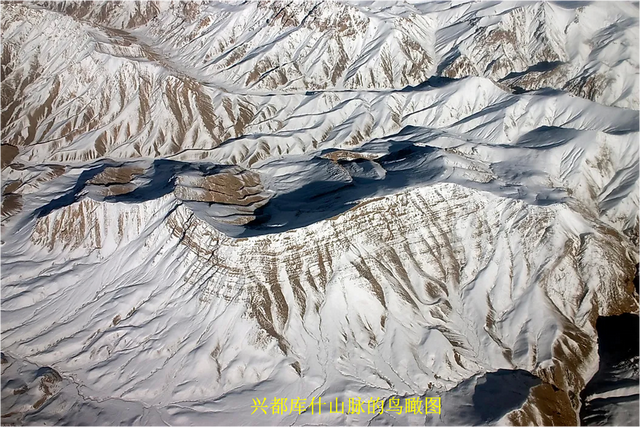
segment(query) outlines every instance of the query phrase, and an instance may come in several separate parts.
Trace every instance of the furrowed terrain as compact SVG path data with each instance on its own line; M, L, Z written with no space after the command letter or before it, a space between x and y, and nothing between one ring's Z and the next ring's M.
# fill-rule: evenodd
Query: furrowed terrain
M638 210L639 196L638 4L628 3L515 3L267 2L35 2L2 4L2 422L6 424L351 424L454 425L458 424L571 425L597 419L583 411L602 406L600 419L637 423L637 351L607 368L595 326L601 316L637 319ZM351 398L407 398L441 396L441 414L296 412L252 414L254 399L296 398L346 402ZM595 387L610 370L625 378L614 392ZM623 394L625 400L598 406L599 399Z

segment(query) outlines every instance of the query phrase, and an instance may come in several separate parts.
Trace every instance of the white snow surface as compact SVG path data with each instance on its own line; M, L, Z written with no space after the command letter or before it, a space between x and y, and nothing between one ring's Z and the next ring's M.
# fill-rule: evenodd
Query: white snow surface
M76 3L69 2L2 4L3 81L2 260L2 410L8 421L29 424L429 424L514 423L517 417L538 425L551 420L533 389L551 383L571 403L563 414L577 417L580 401L574 399L598 368L595 317L638 310L637 295L630 284L638 258L638 4L631 3L328 2ZM396 397L442 396L441 415L330 414L327 405L321 413L252 414L253 399L302 398L328 401ZM523 398L488 410L477 402L482 389ZM5 163L5 146L14 146L18 153Z

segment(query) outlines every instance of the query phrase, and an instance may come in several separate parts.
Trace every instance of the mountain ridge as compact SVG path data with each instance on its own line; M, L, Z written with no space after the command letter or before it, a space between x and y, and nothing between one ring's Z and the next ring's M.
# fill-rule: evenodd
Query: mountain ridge
M3 422L89 424L295 424L578 424L582 391L599 368L597 317L638 312L638 295L633 283L638 263L638 4L501 3L269 2L39 2L2 4L2 388ZM442 410L439 415L298 413L250 415L254 398L382 399L441 396ZM510 395L492 410L486 408L487 395L501 391Z

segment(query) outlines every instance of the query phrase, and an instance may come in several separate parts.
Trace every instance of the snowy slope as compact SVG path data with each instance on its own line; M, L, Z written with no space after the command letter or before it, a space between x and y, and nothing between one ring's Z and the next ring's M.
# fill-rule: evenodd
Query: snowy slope
M568 3L214 2L192 3L45 2L2 5L2 380L3 422L90 424L486 424L577 424L582 390L599 368L596 317L638 312L638 295L632 284L638 259L638 5L629 3ZM296 413L252 415L253 398L337 399L442 396L441 415Z

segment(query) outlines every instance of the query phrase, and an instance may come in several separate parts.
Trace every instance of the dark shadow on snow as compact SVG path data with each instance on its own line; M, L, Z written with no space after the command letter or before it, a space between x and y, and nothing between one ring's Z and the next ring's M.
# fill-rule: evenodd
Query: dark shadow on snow
M531 388L541 383L541 380L525 370L514 370L500 369L494 372L488 372L483 375L475 376L461 382L454 388L441 394L442 410L438 424L445 425L487 425L494 424L508 413L523 406L528 396Z
M597 319L596 326L599 344L598 352L600 357L599 370L587 384L581 394L583 402L580 412L581 425L599 425L610 424L610 409L621 403L634 401L638 402L638 395L622 396L614 396L586 401L586 397L599 393L603 393L627 387L637 387L638 383L637 375L640 340L640 320L638 315L628 313L616 316L602 316ZM629 378L627 373L633 371L637 372L635 378ZM637 269L634 281L637 283ZM636 411L639 408L635 405ZM639 417L636 413L635 418Z
M528 372L523 370L504 370L502 369L495 372L488 373L482 378L478 379L472 399L475 411L479 418L480 424L487 424L496 421L512 410L520 408L526 400L531 388L541 383L541 380Z
M365 199L384 196L417 186L427 186L439 183L453 183L538 205L548 205L564 201L566 194L559 189L528 185L531 179L545 172L536 170L516 173L513 164L505 162L491 166L497 177L488 182L474 181L468 174L470 160L446 150L428 145L433 136L429 129L407 126L394 136L372 141L353 151L357 153L376 153L377 159L355 158L336 160L321 157L297 158L298 172L287 173L275 179L294 183L287 192L279 191L265 205L253 212L256 220L244 225L232 225L220 222L207 212L216 203L198 202L184 202L196 215L227 235L235 237L245 237L282 232L306 226L344 213ZM177 176L187 173L203 176L219 173L236 166L219 165L210 163L193 163L162 159L146 162L146 172L135 178L137 187L128 193L114 196L102 196L88 186L88 181L110 166L121 166L126 163L103 159L90 165L82 172L72 188L61 196L49 201L34 212L31 218L43 216L86 197L112 202L139 203L165 196L174 190ZM560 144L570 139L570 130L565 131L552 128L540 128L523 137L512 149L549 148L544 145L536 147L535 140L541 139ZM276 160L276 164L266 165L276 171L280 167L277 161L282 161L283 168L290 166L286 161ZM326 150L321 154L328 154L331 150Z

